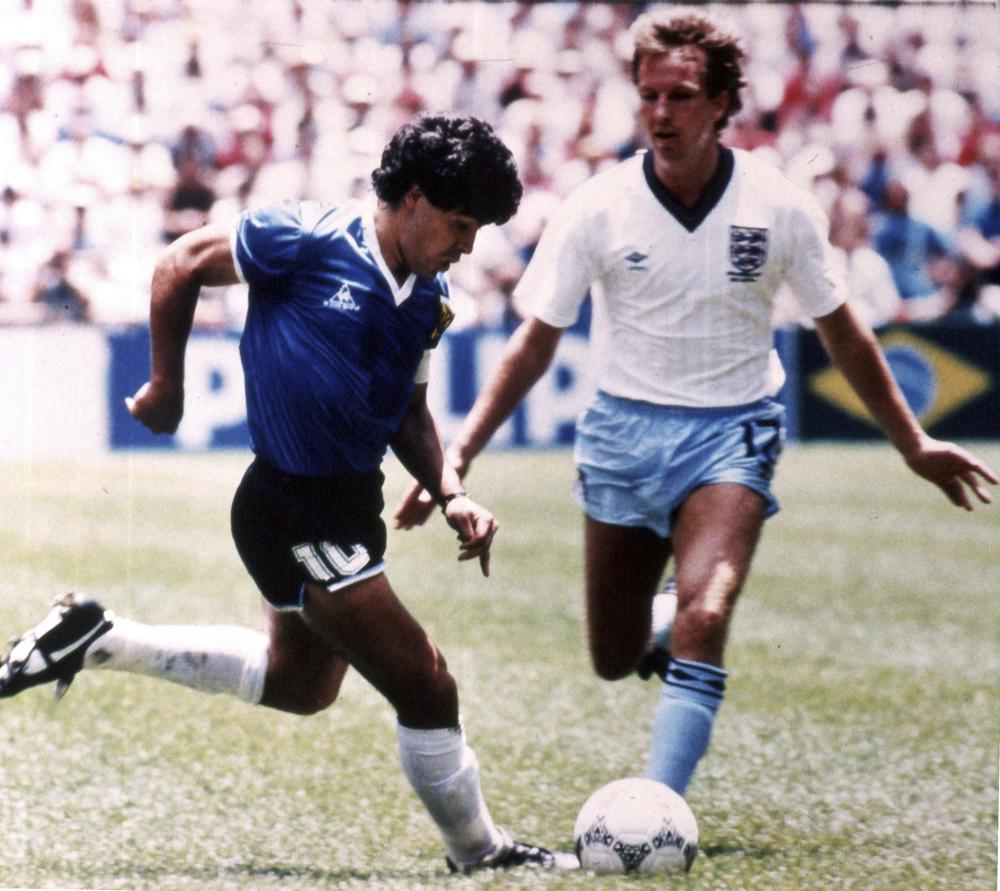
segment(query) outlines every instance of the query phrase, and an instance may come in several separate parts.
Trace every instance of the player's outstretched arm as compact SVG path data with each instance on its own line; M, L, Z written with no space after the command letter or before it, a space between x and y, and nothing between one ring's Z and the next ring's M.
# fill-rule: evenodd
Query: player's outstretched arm
M549 367L563 330L530 317L519 326L506 344L499 368L477 399L456 437L446 452L447 461L463 480L474 459ZM419 481L407 491L394 512L395 528L409 529L424 523L434 508L433 501Z
M997 474L968 452L953 443L938 441L925 432L908 406L870 329L859 321L846 303L833 312L815 320L822 341L835 366L840 370L914 472L938 486L955 505L971 511L973 504L970 493L985 504L992 500L984 483L998 483Z
M158 260L153 273L150 307L151 377L126 403L130 413L154 433L173 433L179 425L183 411L184 355L201 287L236 284L238 279L231 251L229 230L219 225L210 225L184 235L168 247Z

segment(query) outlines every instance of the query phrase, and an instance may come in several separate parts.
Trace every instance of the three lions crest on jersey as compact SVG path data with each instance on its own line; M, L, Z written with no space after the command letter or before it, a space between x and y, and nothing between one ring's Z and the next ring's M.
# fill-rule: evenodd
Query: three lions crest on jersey
M731 267L728 273L729 280L735 282L755 282L759 277L768 255L768 229L732 225L729 229L729 256Z

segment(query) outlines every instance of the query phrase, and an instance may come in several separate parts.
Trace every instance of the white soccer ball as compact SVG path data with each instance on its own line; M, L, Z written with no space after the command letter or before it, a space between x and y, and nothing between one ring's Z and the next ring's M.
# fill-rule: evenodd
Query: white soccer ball
M581 809L574 825L574 842L582 868L600 874L645 873L684 873L690 869L697 852L698 832L695 817L683 797L662 783L650 779L634 777L612 781L592 793Z

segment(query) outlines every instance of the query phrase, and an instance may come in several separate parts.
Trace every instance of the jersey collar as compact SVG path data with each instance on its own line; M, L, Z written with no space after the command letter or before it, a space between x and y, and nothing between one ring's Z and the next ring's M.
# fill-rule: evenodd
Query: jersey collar
M361 217L364 240L390 291L397 307L401 305L410 295L416 281L416 276L412 271L402 285L398 285L382 254L377 235L374 219L375 201L365 201Z
M719 145L719 164L695 204L689 207L682 203L657 177L654 170L653 153L647 151L643 158L643 170L646 181L650 189L661 204L688 232L692 232L704 221L720 200L730 182L734 167L734 157L731 148Z

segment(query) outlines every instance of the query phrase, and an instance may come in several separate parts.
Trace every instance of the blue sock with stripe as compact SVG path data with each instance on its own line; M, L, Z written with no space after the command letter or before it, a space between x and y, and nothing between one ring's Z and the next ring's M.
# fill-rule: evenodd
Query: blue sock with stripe
M684 795L698 762L707 750L715 717L724 696L727 674L723 668L702 662L672 658L669 663L664 686L654 714L650 754L645 773L647 777L663 782L679 794Z

